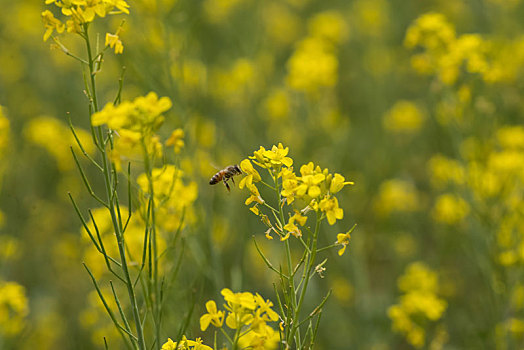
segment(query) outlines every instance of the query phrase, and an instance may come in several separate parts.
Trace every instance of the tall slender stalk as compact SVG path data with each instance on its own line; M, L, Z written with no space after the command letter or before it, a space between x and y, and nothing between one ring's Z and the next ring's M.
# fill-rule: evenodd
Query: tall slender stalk
M142 139L142 145L144 157L144 162L145 172L148 182L148 188L150 204L149 216L148 221L151 240L151 249L149 253L152 258L151 272L149 282L150 286L149 291L153 290L153 302L151 306L153 315L156 339L160 340L161 307L160 292L158 280L158 255L156 222L155 211L155 198L154 181L152 173L151 159L149 157L146 144ZM156 348L160 350L160 343L159 340L156 344Z
M101 147L98 147L102 161L102 168L108 207L111 217L112 224L117 242L120 258L120 262L123 275L127 289L133 315L135 325L138 350L147 350L145 342L143 329L140 316L134 285L130 275L126 256L125 243L122 226L118 217L118 203L116 199L117 182L116 175L113 171L113 164L109 161L106 145L111 142L111 134L106 140L103 135L103 128L98 126L94 141ZM86 85L89 83L89 88L86 92L90 100L90 117L99 110L96 89L96 72L95 68L96 62L94 58L89 36L89 25L84 23L82 36L85 42L88 58L89 80Z

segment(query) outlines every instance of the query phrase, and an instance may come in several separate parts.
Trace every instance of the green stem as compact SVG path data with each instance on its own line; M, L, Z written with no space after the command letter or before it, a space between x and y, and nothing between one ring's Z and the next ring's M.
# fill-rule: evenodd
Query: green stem
M142 138L142 146L144 158L144 162L145 170L148 181L148 194L150 197L150 206L151 204L150 213L151 218L150 225L150 233L152 241L152 260L152 270L153 298L152 310L155 327L155 334L157 341L157 349L160 350L160 330L161 306L160 293L158 279L158 262L157 239L155 208L155 198L154 183L152 173L152 169L151 160L148 153L144 138Z
M299 322L300 312L301 311L311 274L315 262L317 251L317 241L321 219L317 213L317 217L315 229L313 236L310 250L311 252L307 260L307 264L304 268L304 273L302 279L300 283L302 286L301 290L298 304L295 310L295 313L293 317L294 321L293 325L291 330L290 339L292 339L300 326ZM300 332L299 330L297 337L297 347L299 350L301 346L298 343L300 340Z
M124 275L125 284L128 292L137 334L137 341L140 350L146 350L147 348L145 343L142 325L140 321L140 317L135 292L128 268L125 250L125 244L124 239L115 208L114 198L112 195L113 191L112 187L113 183L111 177L111 164L109 163L102 132L102 127L98 127L99 141L102 146L100 150L103 163L102 166L104 176L107 199L108 208L110 212L113 226L118 246L121 262L121 268ZM95 61L94 63L88 32L88 24L84 24L84 33L83 37L86 43L87 52L89 61L88 63L90 79L90 90L89 94L91 107L89 112L98 112L98 103L96 93L96 83L94 71Z
M295 292L295 285L293 275L293 268L291 252L289 243L289 239L284 242L286 253L286 258L289 278L286 278L290 292L291 305L287 305L290 311L293 316L293 318L296 313L297 302ZM281 203L280 185L278 181L278 176L276 172L274 174L270 169L269 171L272 177L275 185L274 189L277 197L278 207L278 211L282 227L285 225L285 222L283 210ZM294 326L289 327L290 320L288 318L286 321L286 330L285 339L289 346L293 345L292 344L293 334L291 334ZM294 318L292 322L297 322Z

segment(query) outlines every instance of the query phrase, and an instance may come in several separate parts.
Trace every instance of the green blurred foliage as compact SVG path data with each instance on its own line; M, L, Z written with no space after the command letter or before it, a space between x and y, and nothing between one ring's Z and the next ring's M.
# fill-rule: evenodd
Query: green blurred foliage
M229 194L221 185L210 187L208 181L218 168L238 163L262 145L267 148L280 142L288 147L297 167L311 161L356 183L338 196L345 211L344 219L324 229L323 245L334 243L336 234L358 224L346 253L340 258L334 250L323 253L328 259L324 278L314 278L308 300L310 309L331 288L334 294L325 307L319 332L318 349L404 349L413 345L434 349L522 348L524 344L524 286L522 282L524 255L524 144L522 91L524 87L524 2L516 0L452 1L318 0L145 0L129 2L131 7L121 34L123 55L105 54L103 69L97 74L100 101L113 101L125 65L123 100L153 91L174 101L161 131L166 139L176 127L185 130L185 145L177 161L187 176L199 184L193 223L184 228L183 272L170 291L166 311L164 337L176 335L181 319L195 306L188 334L199 337L198 319L208 299L218 299L220 289L253 291L272 299L274 276L265 268L252 243L253 234L270 257L278 257L280 242L264 240L264 225L244 206L245 194L235 188ZM99 349L104 335L116 349L120 340L93 295L93 288L81 264L89 247L67 196L68 191L78 197L83 207L97 208L97 203L87 198L69 152L68 116L77 127L90 129L81 66L49 42L44 43L40 14L45 7L42 1L0 1L0 106L9 123L0 123L0 291L3 281L15 281L25 289L8 289L22 305L26 294L29 311L11 306L24 321L21 329L0 334L0 347L26 349ZM439 276L430 291L448 304L441 317L413 320L423 328L424 346L394 330L387 310L409 293L398 278L409 275L408 265L419 260ZM114 32L123 19L115 15L94 28L102 46L105 31ZM63 44L76 54L85 55L79 38L61 35ZM34 123L52 117L62 125L49 128ZM443 14L420 22L414 22L428 12ZM408 39L408 28L417 24L421 30Z

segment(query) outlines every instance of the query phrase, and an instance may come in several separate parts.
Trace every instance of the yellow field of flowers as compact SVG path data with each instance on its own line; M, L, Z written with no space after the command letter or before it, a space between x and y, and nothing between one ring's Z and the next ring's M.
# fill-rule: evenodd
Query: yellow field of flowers
M112 349L147 350L338 349L523 349L524 337L524 0L34 0L0 1L0 350Z

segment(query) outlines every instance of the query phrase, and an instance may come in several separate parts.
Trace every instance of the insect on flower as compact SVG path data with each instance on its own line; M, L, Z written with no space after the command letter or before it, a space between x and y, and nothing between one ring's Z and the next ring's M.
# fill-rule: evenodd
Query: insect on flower
M231 165L221 170L214 175L210 180L209 184L212 185L216 184L221 181L223 181L223 182L226 187L229 192L230 188L228 182L230 180L234 183L234 179L232 178L236 175L238 175L242 174L242 172L238 165Z

